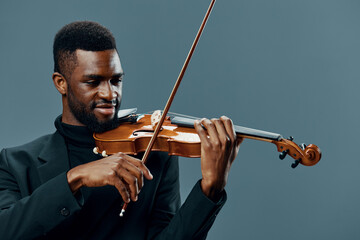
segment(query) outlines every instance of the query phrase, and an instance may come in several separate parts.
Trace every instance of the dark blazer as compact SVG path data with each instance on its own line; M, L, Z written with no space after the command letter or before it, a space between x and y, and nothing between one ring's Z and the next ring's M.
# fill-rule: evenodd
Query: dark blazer
M74 196L70 190L67 182L66 173L70 169L65 139L57 131L53 134L44 136L30 143L17 147L2 150L0 157L0 240L12 239L122 239L205 239L208 231L212 225L218 212L226 201L226 193L218 204L213 202L202 193L199 182L195 186L180 209L179 179L177 158L169 157L166 153L154 152L150 158L147 165L154 176L154 180L146 181L137 202L129 204L125 217L121 218L117 215L120 211L122 202L119 194L114 187L110 186L98 188L84 188ZM89 208L90 203L97 208Z

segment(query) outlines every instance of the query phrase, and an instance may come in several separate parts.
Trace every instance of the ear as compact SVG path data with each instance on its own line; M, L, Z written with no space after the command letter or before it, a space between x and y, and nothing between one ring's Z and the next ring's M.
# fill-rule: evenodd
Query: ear
M54 72L52 76L53 81L56 88L60 94L65 95L67 94L67 82L64 76L61 74L57 72Z

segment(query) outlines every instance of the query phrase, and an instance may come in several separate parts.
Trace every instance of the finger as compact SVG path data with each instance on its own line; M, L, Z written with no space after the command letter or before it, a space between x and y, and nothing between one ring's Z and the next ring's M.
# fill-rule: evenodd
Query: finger
M138 159L122 153L121 152L119 156L133 164L133 165L142 171L143 176L145 176L145 178L149 180L153 179L153 176L150 171L142 161Z
M242 142L243 142L244 138L242 137L237 137L236 142L237 149L239 149Z
M223 123L228 134L228 135L232 142L235 142L236 140L236 145L238 148L241 143L242 143L243 139L242 137L238 137L235 131L233 123L231 119L225 116L222 116L220 119Z
M117 177L114 181L114 185L117 189L120 194L121 195L124 202L129 203L130 201L130 195L128 191L128 190L123 182L118 178Z
M212 122L215 126L218 133L218 138L219 138L221 142L221 146L223 147L227 147L232 145L233 141L230 140L232 140L228 135L227 131L222 120L218 119L211 119Z
M144 185L143 172L138 168L130 163L129 162L130 166L129 164L130 167L126 169L134 176L136 176L138 185L138 190L140 191L141 189Z
M197 134L198 134L202 145L207 145L208 143L208 136L207 132L203 127L201 123L201 120L195 120L194 123L194 127L197 132Z
M123 169L118 169L117 172L119 179L121 179L122 182L127 185L128 189L130 192L130 196L132 201L137 201L137 197L139 192L138 182L136 177L134 176L129 172L125 169L121 168Z
M137 167L129 161L129 158L125 159L127 155L123 154L118 157L122 160L117 167L118 168L126 169L131 175L137 177L138 189L140 191L144 184L143 177L143 172ZM131 158L130 155L129 157Z
M210 138L209 137L209 141L213 148L214 147L221 147L220 139L219 138L219 134L214 123L208 119L202 119L201 124L205 127Z
M228 136L233 144L234 143L235 143L237 137L235 131L233 124L231 119L225 116L221 116L223 117L220 117L220 121L221 120L226 131Z

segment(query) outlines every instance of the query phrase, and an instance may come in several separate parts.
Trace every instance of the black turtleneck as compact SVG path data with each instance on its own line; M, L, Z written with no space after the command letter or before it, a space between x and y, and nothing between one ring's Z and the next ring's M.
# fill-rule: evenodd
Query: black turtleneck
M100 159L101 157L93 153L93 149L95 146L95 141L93 137L93 133L85 126L77 126L66 124L61 121L61 115L55 119L55 127L64 138L67 146L69 161L70 168L73 168L79 165L87 163L96 160Z

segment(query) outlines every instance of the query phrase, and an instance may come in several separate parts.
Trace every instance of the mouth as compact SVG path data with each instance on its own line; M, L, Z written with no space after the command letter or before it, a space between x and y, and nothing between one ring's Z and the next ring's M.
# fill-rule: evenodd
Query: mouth
M107 104L103 103L105 104L97 104L94 109L94 111L106 117L113 116L115 113L115 109L116 105L114 104Z

